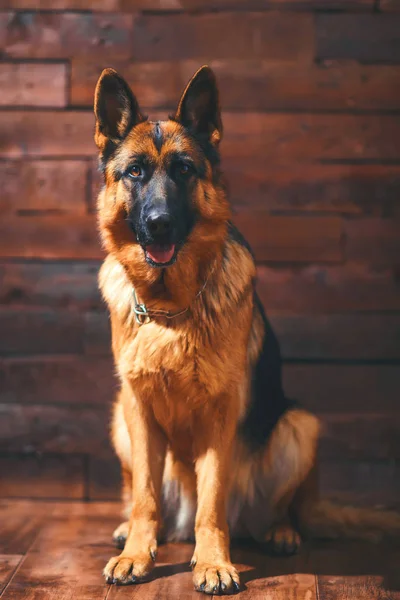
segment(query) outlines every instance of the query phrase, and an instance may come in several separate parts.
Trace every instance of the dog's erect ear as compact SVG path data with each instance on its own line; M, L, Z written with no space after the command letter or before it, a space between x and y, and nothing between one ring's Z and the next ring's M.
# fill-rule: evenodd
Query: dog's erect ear
M96 119L96 124L95 141L99 149L103 150L108 141L117 144L124 138L133 126L144 120L144 117L141 115L138 103L127 83L115 70L108 68L103 71L98 81L95 92L94 110Z
M207 66L202 66L195 74L189 82L184 91L180 100L177 111L174 118L195 134L206 135L213 144L218 144L222 137L222 125L219 102L219 97L217 84L215 76L211 68Z

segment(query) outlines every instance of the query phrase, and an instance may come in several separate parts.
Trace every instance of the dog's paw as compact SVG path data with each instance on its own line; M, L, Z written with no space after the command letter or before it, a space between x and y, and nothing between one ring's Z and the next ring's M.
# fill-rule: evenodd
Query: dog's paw
M115 529L115 530L112 537L114 543L117 548L123 550L128 536L129 530L129 522L127 521L122 523Z
M279 525L272 528L267 534L265 538L266 547L272 554L280 556L291 555L298 553L301 546L301 538L298 532L288 525Z
M226 594L232 594L237 593L240 589L240 581L239 576L234 566L230 563L226 563L219 565L213 565L205 563L196 563L193 569L193 579L195 590L209 594L219 595Z
M121 585L125 585L138 582L149 574L154 566L155 556L155 550L149 549L149 552L138 553L134 556L128 556L123 553L119 556L111 558L107 564L103 572L107 583Z

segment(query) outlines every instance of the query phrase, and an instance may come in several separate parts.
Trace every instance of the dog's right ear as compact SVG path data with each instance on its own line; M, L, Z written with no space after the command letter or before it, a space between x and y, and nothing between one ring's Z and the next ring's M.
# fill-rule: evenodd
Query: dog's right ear
M126 82L114 69L109 68L103 70L97 84L95 92L94 110L96 119L95 141L99 149L102 151L108 142L116 145L126 136L133 126L144 120L139 108L137 100Z

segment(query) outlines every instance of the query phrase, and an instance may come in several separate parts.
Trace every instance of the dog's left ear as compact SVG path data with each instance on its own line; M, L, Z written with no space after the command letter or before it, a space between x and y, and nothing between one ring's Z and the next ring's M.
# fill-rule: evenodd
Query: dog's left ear
M115 145L119 143L128 133L133 126L134 126L145 119L141 114L137 100L126 82L114 69L110 68L103 70L98 81L95 92L94 110L96 119L95 141L100 150L104 149L108 141Z
M219 101L219 96L216 78L211 68L207 66L202 66L195 74L189 82L184 91L180 100L177 111L174 118L195 134L205 135L213 144L217 145L222 137L222 124Z

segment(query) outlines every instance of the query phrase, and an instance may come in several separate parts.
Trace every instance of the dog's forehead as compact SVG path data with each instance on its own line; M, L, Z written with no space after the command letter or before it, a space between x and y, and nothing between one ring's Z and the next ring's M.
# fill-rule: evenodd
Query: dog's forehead
M166 121L146 121L134 127L127 137L123 145L119 154L120 158L128 160L130 156L140 155L141 156L147 156L154 162L161 162L170 154L180 154L189 156L195 160L201 160L200 152L196 145L180 124L172 120Z

